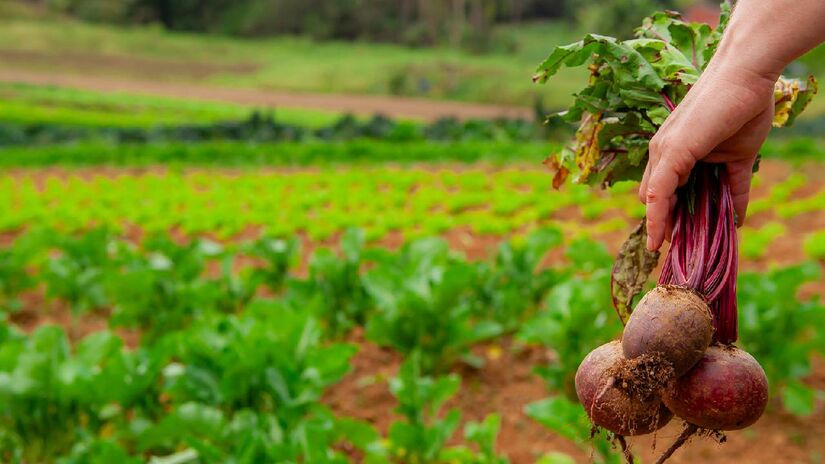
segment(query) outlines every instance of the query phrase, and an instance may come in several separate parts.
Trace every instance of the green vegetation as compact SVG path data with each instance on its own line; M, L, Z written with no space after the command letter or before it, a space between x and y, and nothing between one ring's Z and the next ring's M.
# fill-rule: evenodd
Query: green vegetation
M410 164L420 162L444 163L457 162L465 163L484 162L497 164L526 161L537 166L553 144L519 142L473 141L455 143L405 142L358 140L331 143L316 140L305 142L264 143L248 142L164 143L150 145L130 144L115 145L103 141L72 144L25 147L6 147L0 150L0 168L30 168L51 166L84 167L104 165L126 167L149 167L154 165L189 166L237 167L332 165L337 164L372 165L384 163Z
M155 27L122 27L86 23L54 17L34 19L0 16L0 42L19 44L17 52L28 52L45 58L28 62L0 54L0 63L18 68L43 69L42 61L49 62L51 71L64 70L71 73L81 71L68 60L61 60L60 54L75 53L93 62L86 70L106 75L157 80L159 74L167 79L204 81L231 87L256 87L289 91L403 95L530 106L540 95L548 107L560 108L568 103L575 86L561 82L551 91L534 86L529 78L546 50L546 43L561 43L570 37L570 27L561 23L526 24L506 29L501 33L513 37L511 49L478 55L448 48L411 48L395 45L358 42L317 42L306 38L286 37L251 40L168 32ZM144 60L144 66L121 68L116 63L106 64L110 56ZM187 71L187 64L200 63L191 67L203 72ZM582 74L573 72L571 82L579 79Z
M239 120L247 117L253 109L249 106L214 102L185 100L120 92L97 92L61 87L0 83L0 122L5 123L74 126L109 127L151 127L165 125L187 125ZM288 108L279 108L272 110L280 122L314 128L331 124L340 117L333 113L312 110Z
M411 96L531 106L540 98L548 109L568 107L586 71L567 69L554 79L554 86L542 88L531 83L530 77L550 46L569 42L580 36L582 28L569 21L544 21L496 26L493 30L498 46L481 55L449 47L412 48L397 45L362 42L328 41L319 42L308 38L287 36L249 40L223 36L173 32L150 26L121 26L81 22L32 10L13 2L6 2L0 15L0 43L16 44L15 51L34 54L31 60L0 54L0 63L14 69L26 68L74 73L90 72L103 75L150 79L206 81L229 87L249 87L304 92L323 92ZM815 99L806 117L822 116L825 111L825 99ZM144 59L144 66L119 67L116 58ZM60 54L73 54L92 62L84 69ZM819 74L817 55L813 53L803 61ZM610 1L620 13L624 3L638 9L641 2ZM605 2L578 2L591 13ZM618 17L600 12L596 17ZM630 32L629 25L617 34ZM583 17L585 23L593 22Z
M237 141L258 143L304 141L339 141L361 139L372 139L405 142L430 140L439 142L450 141L538 141L546 138L550 129L536 122L520 119L471 120L463 121L453 118L442 118L428 124L393 120L380 115L359 119L352 115L344 115L327 125L314 128L286 123L269 112L255 111L243 119L196 124L192 123L143 127L129 127L105 125L91 126L69 126L45 124L0 124L0 146L47 145L78 143L101 140L111 144L151 144L188 142L193 143L213 141Z
M579 187L551 193L545 171L526 166L494 170L476 167L457 170L449 166L405 169L375 166L351 167L333 167L302 170L272 171L183 171L153 172L117 177L74 174L44 174L37 171L21 171L0 176L0 200L13 207L3 216L0 230L15 230L34 223L66 230L80 230L96 224L122 229L136 226L151 233L176 228L187 234L213 233L220 237L230 237L250 228L259 228L276 235L290 235L303 230L314 240L323 240L351 226L364 227L370 240L379 239L392 231L403 232L404 236L433 235L455 228L466 228L480 235L501 235L555 221L554 213L564 208L605 205L599 209L620 208L638 215L638 202L633 195L617 193L605 197ZM626 228L626 221L597 223L594 216L593 232ZM569 233L580 233L587 229L575 220L565 223Z
M525 414L585 447L589 431L583 410L565 399L583 348L614 336L621 328L609 306L609 271L612 259L598 244L588 241L566 242L566 261L547 270L557 278L540 291L516 324L507 330L495 323L497 295L521 291L520 273L507 263L512 250L544 242L531 250L542 257L561 235L558 230L543 230L502 248L494 261L469 261L433 237L413 241L398 252L361 247L357 230L348 232L340 251L348 263L350 284L336 295L361 300L361 314L350 327L365 327L368 340L389 346L405 358L398 372L385 386L394 396L398 414L385 437L367 423L337 415L322 398L346 376L357 347L343 342L334 299L318 299L304 288L331 284L341 265L318 250L310 277L296 274L294 241L270 238L224 246L204 239L178 244L159 234L135 243L98 229L81 236L63 236L46 229L27 233L4 251L32 281L5 292L9 300L44 289L52 297L37 307L5 307L6 316L13 319L18 311L42 311L69 303L72 298L97 303L79 306L74 318L112 308L111 327L139 328L140 344L127 350L121 337L106 329L70 342L64 328L46 325L26 335L4 320L0 324L0 417L3 427L0 451L7 462L93 462L160 457L187 462L225 462L250 456L257 460L311 459L315 462L350 462L340 451L342 442L380 463L419 458L418 462L507 463L495 450L499 416L464 424L464 441L459 440L460 412L441 408L462 387L456 364L482 365L486 359L469 355L469 349L486 339L516 332L525 343L542 345L556 353L549 365L536 366L555 397L529 405ZM815 322L825 315L825 306L815 300L797 300L800 283L819 279L819 267L808 263L763 274L745 273L741 276L742 342L766 367L773 387L782 394L785 409L799 415L810 413L817 392L799 381L809 370L812 353L825 353ZM599 459L610 463L620 459L605 439L593 441ZM96 276L79 293L63 291L67 276L77 279L80 275ZM442 318L410 318L402 315L440 310ZM498 279L486 279L489 272L500 273ZM0 269L12 269L4 257ZM47 270L68 269L61 275Z
M825 260L825 231L819 231L811 234L805 239L804 248L807 255L812 258L821 260Z
M605 432L592 437L590 423L575 396L572 378L585 352L622 332L609 298L613 238L644 215L634 183L622 182L603 192L575 184L557 191L541 161L562 145L547 140L564 132L538 129L533 121L396 121L286 108L249 130L251 106L0 82L0 141L12 144L0 148L0 396L0 461L18 464L158 463L183 464L282 462L396 464L508 464L504 440L540 424L582 448L578 455L530 453L538 464L569 464L587 459L606 464L625 462ZM503 25L451 40L448 28L381 40L437 44L429 49L354 41L317 42L305 36L256 39L172 32L158 25L83 23L15 2L0 2L0 42L11 45L0 47L0 66L58 73L261 89L403 95L512 104L548 110L567 106L587 71L567 71L542 89L529 78L549 46L569 41L580 25L541 22ZM761 227L742 230L743 273L738 276L741 342L767 369L776 407L802 422L820 410L821 385L806 379L825 350L824 307L820 299L825 236L821 230L797 230L797 223L816 224L825 210L825 192L812 174L825 158L823 138L773 138L763 150L764 158L791 160L791 173L775 183L759 173L751 209ZM480 411L475 403L506 380L546 387L547 398L528 405L521 416L495 408L512 396L493 397ZM78 16L113 12L119 2L68 0L52 4ZM254 34L247 10L208 27L213 32ZM610 0L611 27L646 1ZM585 1L562 13L587 23L605 2ZM788 257L770 251L779 243L797 260L794 265L751 272ZM350 38L318 21L306 35ZM278 0L278 5L318 6L315 1ZM325 21L338 10L331 7L316 16ZM114 10L81 10L82 5L107 6ZM289 16L261 15L261 21L278 21ZM817 119L804 129L816 133Z

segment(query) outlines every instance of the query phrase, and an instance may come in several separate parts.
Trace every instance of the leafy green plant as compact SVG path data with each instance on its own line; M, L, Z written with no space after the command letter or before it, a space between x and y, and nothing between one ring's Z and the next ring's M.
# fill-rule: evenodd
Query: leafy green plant
M289 269L295 264L299 249L298 239L285 239L269 237L262 237L244 247L247 254L264 261L263 265L253 268L253 278L256 282L260 282L274 292L280 291L286 281Z
M580 41L556 47L538 67L533 81L545 83L563 68L587 66L590 75L585 88L575 94L575 101L567 110L557 115L568 123L577 123L578 127L572 146L548 158L547 163L555 173L553 183L558 188L572 172L576 183L606 186L625 180L640 180L646 165L649 141L671 112L683 99L692 85L696 82L715 52L730 16L731 3L723 2L720 26L714 29L704 23L683 21L678 13L668 11L655 13L645 18L632 39L624 40L597 34L588 34ZM811 75L805 83L780 77L776 84L774 126L779 127L792 124L817 92L817 82Z
M115 441L111 439L104 439L95 437L76 443L69 454L56 460L58 464L106 464L116 462L126 464L141 464L143 461L138 457L134 456L130 456L127 450Z
M57 457L69 452L85 433L95 434L107 427L117 429L133 417L151 416L159 411L156 386L165 357L161 349L124 351L121 339L107 332L96 333L82 340L71 352L64 330L54 326L43 326L27 338L6 330L0 350L0 421L3 425L0 435L0 454L12 457L12 462L53 462Z
M804 251L808 257L820 260L825 260L825 231L820 231L809 235L804 242Z
M377 310L367 323L367 337L382 346L389 346L406 355L419 351L423 371L429 373L443 371L460 358L475 363L481 361L469 356L469 350L474 344L491 338L503 332L501 325L489 319L474 317L475 291L479 279L477 267L452 255L445 241L438 239L423 239L406 245L393 260L381 263L364 276L365 287L375 302Z
M331 448L341 438L334 416L317 404L317 410L290 429L285 430L274 415L247 409L229 413L215 407L195 402L188 402L178 406L156 424L140 433L138 437L139 448L155 456L151 462L161 463L184 462L219 462L245 464L264 462L294 462L298 460L328 464L345 464L349 462L343 454ZM180 450L181 444L187 448Z
M818 264L809 263L800 265L776 269L763 274L749 272L739 275L739 303L741 344L756 358L766 371L772 391L780 394L784 408L792 413L800 415L810 414L814 409L815 392L804 383L804 379L811 371L811 358L814 353L825 354L825 333L816 329L825 316L825 306L815 298L800 301L799 292L803 284L820 280L822 276Z
M786 233L786 228L783 224L776 222L771 222L758 229L752 228L745 228L742 232L742 236L740 252L745 257L751 259L762 258L769 249L772 242Z
M493 266L482 265L482 284L479 288L479 307L506 330L515 330L538 305L552 286L563 278L554 268L540 267L542 260L550 249L560 245L562 241L562 232L554 227L538 230L519 242L513 241L505 241L500 245Z
M357 349L349 344L323 344L321 326L310 315L293 311L276 303L260 301L250 306L242 316L216 315L173 336L177 362L166 369L165 390L173 402L180 404L193 401L222 408L226 411L250 408L260 412L273 412L284 429L291 430L310 412L327 387L337 382L350 368L349 360Z
M460 419L460 412L454 409L447 412L443 417L439 417L440 411L445 402L457 392L460 386L460 378L455 374L436 378L424 376L422 368L422 358L419 352L412 352L401 367L398 376L390 380L390 389L398 402L397 412L404 416L405 420L394 422L390 427L388 437L391 456L397 461L416 463L438 462L441 454L445 450L447 442L457 429Z
M527 415L555 433L579 444L583 449L592 448L592 457L595 462L601 464L619 464L624 462L623 455L615 450L615 446L608 440L603 431L593 435L591 422L578 402L570 400L562 396L557 396L529 404L524 408ZM544 458L538 462L563 463L574 461L558 455Z
M363 284L360 273L364 254L364 233L356 229L349 229L343 235L340 242L341 256L328 249L316 250L309 262L309 278L305 280L291 279L288 284L290 296L306 302L310 307L315 309L320 319L327 323L330 331L336 335L342 335L357 325L365 325L367 314L373 304Z
M201 278L204 271L206 258L218 256L224 249L214 242L202 240L179 246L168 238L157 236L146 240L143 246L147 254L133 253L107 281L109 293L115 303L111 321L114 325L143 328L145 337L156 338L167 332L182 328L197 315L216 309L215 288L206 280Z
M496 451L496 441L501 425L501 417L497 414L490 414L481 421L477 422L470 421L465 424L464 431L464 438L473 445L478 450L473 450L468 447L462 446L453 447L447 450L443 454L445 460L449 462L457 462L463 464L509 464L509 460L505 457L499 455Z
M103 228L98 228L76 237L70 236L61 236L55 244L60 254L49 259L46 263L44 271L47 295L53 298L60 298L68 303L74 315L104 307L109 303L105 287L105 280L112 267L117 263L114 246L110 232Z
M9 311L14 312L22 309L22 303L18 297L25 291L34 287L38 280L29 273L28 267L30 264L33 250L18 243L13 246L5 249L0 249L0 312L4 312Z
M612 310L612 301L610 293L610 271L609 264L612 258L595 244L588 241L579 241L566 252L574 261L571 267L584 273L557 284L549 293L540 312L522 326L517 336L523 342L540 344L554 351L555 359L550 365L537 368L537 372L545 379L552 390L559 391L571 400L575 400L574 376L579 363L595 346L607 342L621 332L621 325Z

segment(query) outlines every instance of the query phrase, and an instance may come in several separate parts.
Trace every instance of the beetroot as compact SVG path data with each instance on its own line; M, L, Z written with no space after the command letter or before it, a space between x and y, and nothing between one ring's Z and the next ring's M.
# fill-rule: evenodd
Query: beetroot
M711 341L713 330L711 313L707 305L699 295L688 289L672 286L661 286L652 290L643 297L634 310L624 330L622 341L622 347L625 358L632 359L646 356L655 361L668 363L673 368L673 376L678 377L684 374L700 360Z
M735 430L744 428L756 422L762 414L766 406L768 398L768 383L765 373L757 361L747 352L731 346L712 346L706 351L705 355L696 366L685 375L674 382L663 395L663 400L674 413L688 422L703 428L715 430Z
M673 415L662 403L657 395L650 395L646 397L632 396L622 389L618 388L617 377L613 374L618 366L624 361L620 342L614 341L597 348L585 357L578 369L575 378L576 392L590 419L594 424L621 436L639 435L653 432L668 423Z

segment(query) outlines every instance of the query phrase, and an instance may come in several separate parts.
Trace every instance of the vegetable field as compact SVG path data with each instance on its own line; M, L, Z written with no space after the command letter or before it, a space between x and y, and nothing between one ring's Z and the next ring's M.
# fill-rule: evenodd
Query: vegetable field
M642 212L631 184L605 194L578 187L555 192L544 168L523 160L507 165L465 163L388 165L381 161L298 167L111 166L7 168L0 178L3 205L0 301L5 311L0 382L4 459L21 462L276 462L580 462L592 455L595 461L617 462L620 454L598 438L589 440L589 425L572 392L572 375L589 347L615 337L622 329L610 306L609 271L619 241ZM809 160L797 166L768 159L758 176L750 223L741 231L744 273L739 277L742 343L767 368L773 395L768 415L748 434L732 434L715 455L746 458L768 452L762 444L779 443L800 462L816 462L822 407L824 337L817 327L825 312L817 297L822 293L823 190L810 176L823 165ZM684 462L720 445L702 440L683 453ZM659 441L677 434L677 428L658 433Z
M18 464L204 464L219 463L516 464L625 463L625 457L604 431L595 431L577 398L574 377L581 361L593 348L620 337L624 327L613 308L611 273L621 243L644 215L635 182L621 181L604 191L577 184L554 189L554 171L541 163L550 152L568 154L566 125L514 119L417 121L343 115L302 109L256 111L246 106L20 84L0 84L0 461ZM770 383L766 414L748 430L728 432L722 444L712 436L696 437L673 457L672 463L728 462L824 463L825 457L825 229L825 139L776 134L764 147L745 225L739 229L738 344L760 362ZM653 434L629 439L638 462L651 463L679 435L682 425L677 420ZM9 27L0 36L17 37L44 26L33 21ZM115 33L107 27L78 25L87 41ZM158 34L137 30L120 37L141 44ZM195 37L168 37L184 50L193 50ZM264 45L230 45L251 53ZM484 58L466 58L468 64L489 64ZM250 81L279 69L265 68ZM363 87L363 82L324 84ZM289 84L301 90L313 82Z

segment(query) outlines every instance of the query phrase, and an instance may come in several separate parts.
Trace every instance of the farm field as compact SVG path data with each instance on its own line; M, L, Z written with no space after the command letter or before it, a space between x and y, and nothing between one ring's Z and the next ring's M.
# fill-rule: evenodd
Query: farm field
M65 75L82 75L92 70L99 76L152 80L201 82L227 87L254 87L280 91L348 94L397 95L530 106L538 92L529 80L535 64L544 57L546 39L561 43L571 36L570 28L562 24L535 24L502 33L513 37L512 49L486 55L473 55L445 48L411 48L385 44L330 42L319 43L300 38L276 38L252 41L194 34L170 33L151 27L122 28L85 23L18 8L0 16L0 42L18 46L0 48L0 62L14 69L37 71L53 70ZM575 89L572 80L567 87L549 97L553 106L561 107ZM497 88L502 79L514 83L506 89ZM428 83L426 91L421 85L424 80Z
M570 399L570 376L589 347L615 336L621 328L610 306L609 269L621 239L642 212L631 183L605 193L577 187L555 192L538 156L506 163L469 161L390 163L367 157L356 163L258 165L138 164L5 166L0 177L0 199L9 207L2 216L2 302L7 311L2 360L4 456L31 461L92 462L173 457L188 462L221 462L233 456L313 456L310 462L440 462L491 462L506 457L512 463L616 461L619 455L601 442L588 440L583 412ZM822 319L825 307L809 299L821 296L825 206L822 187L811 176L824 165L802 157L792 163L768 158L757 175L749 222L742 231L740 291L742 346L755 353L770 375L775 395L768 415L747 433L730 433L726 445L700 439L674 458L674 462L756 460L772 455L773 462L816 462L825 451L817 439L823 420L823 348L811 322ZM633 445L646 462L655 456L649 437ZM678 432L675 424L657 434L657 443L664 443ZM436 450L430 457L407 454L424 448ZM60 411L60 416L30 414L31 410ZM150 156L152 145L128 148ZM83 394L106 385L107 395ZM765 340L776 323L784 328Z
M576 395L574 376L581 361L593 348L621 336L623 326L613 307L611 271L622 242L644 216L636 182L621 182L606 190L576 184L557 189L544 158L569 146L572 130L556 120L544 125L543 114L567 104L585 76L577 70L561 76L554 87L533 87L529 77L550 46L580 35L577 26L555 22L497 26L496 35L512 47L479 54L439 47L414 48L363 42L318 42L296 37L252 39L167 31L159 27L85 23L23 2L0 3L0 185L0 462L19 464L245 464L268 463L323 464L620 464L628 461L607 431L594 430ZM765 416L748 429L693 438L669 463L825 463L825 216L825 139L817 131L825 100L819 98L799 122L802 130L772 133L762 150L745 225L738 230L739 346L757 358L769 378L770 398ZM678 435L683 424L677 419L653 435L627 438L638 463L653 463ZM363 111L340 113L335 105L275 106L254 100L267 92L316 98L339 93ZM408 96L461 102L414 100L421 114L406 118L403 99L389 116L362 110ZM86 83L78 86L42 85L44 77ZM192 94L224 90L233 98L203 98ZM463 108L467 114L444 113L444 108ZM149 81L158 92L139 91Z

